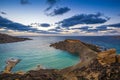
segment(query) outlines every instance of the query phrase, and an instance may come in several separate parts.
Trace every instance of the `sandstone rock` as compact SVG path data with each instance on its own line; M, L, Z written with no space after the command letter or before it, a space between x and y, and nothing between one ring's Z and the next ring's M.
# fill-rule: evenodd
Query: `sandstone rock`
M11 58L13 59L8 59L6 62L6 67L5 65L4 73L10 73L12 69L13 68L17 65L16 64L20 62L22 60L18 59L15 59Z
M97 58L100 64L101 63L102 65L109 64L116 62L116 50L115 49L111 49L107 51L105 51L98 53Z
M78 53L78 50L77 50L80 46L82 49L83 45L96 52L101 52L100 47L99 47L95 45L86 43L79 40L67 39L66 40L55 43L51 44L50 47L53 47L57 49L65 50L71 53Z
M120 63L120 55L117 56L118 60L118 63Z

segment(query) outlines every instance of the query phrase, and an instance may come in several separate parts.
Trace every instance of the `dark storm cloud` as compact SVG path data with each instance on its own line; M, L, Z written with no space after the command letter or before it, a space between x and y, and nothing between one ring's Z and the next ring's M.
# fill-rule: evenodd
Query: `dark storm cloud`
M114 30L110 31L108 32L110 33L118 33L118 31Z
M6 15L7 15L7 13L2 11L0 13Z
M22 5L29 4L29 0L20 0L20 2Z
M16 23L12 21L7 19L0 16L0 28L3 28L7 30L21 31L23 31L32 32L46 34L58 34L57 30L56 32L55 30L54 32L50 31L38 30L34 28L33 28L30 26L26 26L19 23Z
M117 24L111 24L107 26L112 27L120 28L120 23L115 23Z
M46 0L48 5L50 6L44 11L47 11L51 9L59 0Z
M48 31L58 32L62 32L63 31L60 27L56 27L53 29L49 29Z
M109 30L106 28L109 26L103 25L102 26L98 26L96 29L99 31Z
M62 21L61 21L57 23L59 24L63 27L68 27L80 24L99 24L107 22L109 19L109 18L104 16L100 13L95 13L97 14L81 14L73 16L69 18L65 19Z
M102 25L100 26L99 26L94 29L89 29L86 31L91 32L95 32L102 31L113 30L111 29L106 28L109 26L105 25Z
M93 28L89 26L85 26L78 28L72 28L72 30L79 30L89 32L94 32L103 31L112 30L114 29L110 29L106 28L109 26L105 25L100 25L102 26L97 26L97 27L93 29Z
M76 28L72 28L72 30L78 29L81 30L86 31L91 27L87 26L82 26L84 27Z
M86 32L98 32L98 30L96 29L90 29L86 30Z
M87 32L97 32L102 31L113 30L111 29L107 29L108 26L104 25L100 25L102 26L99 26L93 29L92 28L91 26L83 26L79 28L70 28L72 29L66 28L66 30L65 31L60 28L58 28L56 27L55 29L51 29L48 31L59 32L57 33L62 32L63 32L71 30L79 30Z
M55 29L57 28L53 29L49 29L48 31L58 32L62 32L62 30L60 29Z
M96 29L89 29L89 26L84 26L86 27L76 28L72 28L72 30L79 30L89 32L98 32L100 30Z
M68 12L69 10L70 12L70 8L67 7L63 7L61 8L53 9L55 10L51 13L47 15L51 16L62 15Z
M11 29L12 30L23 31L27 31L34 32L38 30L30 27L31 26L26 26L18 23L12 22L12 21L7 19L0 16L0 28Z
M46 23L42 23L41 25L40 23L40 26L45 27L50 27L50 24Z
M55 29L49 29L51 30L47 30L50 31L57 32L61 32L63 30Z
M36 31L36 33L48 34L58 34L58 32L54 31L55 32L50 31L38 30L40 31Z
M94 32L103 31L112 30L114 29L108 29L108 26L106 25L102 25L100 26L99 26L94 29L89 29L85 31L90 32Z

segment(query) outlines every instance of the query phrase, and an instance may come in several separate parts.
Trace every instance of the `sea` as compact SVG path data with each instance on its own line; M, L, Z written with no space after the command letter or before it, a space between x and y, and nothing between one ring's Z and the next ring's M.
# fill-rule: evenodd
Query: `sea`
M18 71L28 71L36 68L38 64L45 68L50 69L61 69L77 64L80 60L79 56L70 54L69 52L60 50L49 46L52 43L58 42L67 39L75 39L80 40L84 42L100 46L101 47L109 49L110 48L115 48L118 55L120 52L120 37L119 39L111 36L37 36L31 37L27 36L25 37L29 38L33 40L26 40L26 41L10 43L0 44L0 71L3 71L5 67L6 63L6 60L10 58L21 59L20 63L17 64L12 70L13 72Z

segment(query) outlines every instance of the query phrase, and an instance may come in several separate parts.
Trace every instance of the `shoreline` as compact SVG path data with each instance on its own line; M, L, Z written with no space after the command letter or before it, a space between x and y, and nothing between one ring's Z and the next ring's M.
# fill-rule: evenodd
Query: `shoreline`
M11 43L15 42L19 42L29 40L33 40L28 38L23 38L11 36L9 35L0 33L0 44Z
M118 72L114 71L112 72L119 74L120 67L119 69L120 63L120 56L118 55L116 55L116 50L114 49L98 52L96 52L93 50L88 46L81 42L77 40L73 40L67 39L69 40L62 41L62 45L61 42L54 43L52 43L56 45L52 46L53 47L70 52L72 54L76 53L76 51L79 53L81 60L82 58L81 62L75 65L62 69L58 70L59 69L43 69L40 67L39 69L35 70L31 70L26 72L18 71L14 73L4 73L0 74L0 79L3 79L10 78L10 80L17 79L22 80L26 80L28 77L28 80L32 80L32 78L36 78L35 79L39 78L39 80L49 80L47 79L54 80L77 80L79 79L90 80L91 77L96 78L92 80L97 80L97 79L101 80L103 78L107 79L107 78L111 76L102 77L102 75L108 75L108 73L103 74L102 72L105 68L105 70L116 68L117 68ZM3 77L5 76L10 76L8 77ZM88 69L89 71L90 73L88 73ZM109 67L105 67L108 66L109 64ZM90 74L91 72L93 74ZM56 46L58 45L59 47ZM115 65L117 64L118 66ZM30 75L32 76L27 76ZM118 79L117 77L116 79ZM86 74L83 74L84 73ZM97 74L98 73L100 74ZM95 75L97 76L94 76ZM112 80L112 77L111 78Z

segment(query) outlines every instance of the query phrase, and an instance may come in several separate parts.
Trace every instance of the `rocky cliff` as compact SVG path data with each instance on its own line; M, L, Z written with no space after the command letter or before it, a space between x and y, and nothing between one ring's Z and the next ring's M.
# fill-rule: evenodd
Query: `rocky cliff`
M82 48L84 46L86 46L86 48L88 48L96 52L100 52L101 51L99 46L98 46L91 44L86 43L79 40L67 39L66 40L54 43L50 45L50 47L54 47L54 48L63 50L67 51L71 53L78 53L77 48ZM85 47L84 47L84 48L85 48Z
M97 56L97 52L100 52L99 46L98 48L97 46L85 43L79 40L67 39L68 40L61 41L57 43L51 44L50 46L55 48L58 49L64 50L69 52L73 54L78 54L80 57L81 61L79 65L81 64L81 67L87 65L89 63L91 63L89 62Z
M76 53L80 55L80 59L81 59L79 63L75 65L61 70L60 73L63 73L65 77L69 80L118 80L120 77L119 72L120 74L120 55L118 55L117 56L116 51L115 49L111 49L106 51L100 51L99 47L89 44L84 43L79 40L72 40L68 39L68 40L58 42L58 43L51 44L50 46L55 47L53 48L64 50L74 54Z
M67 50L68 52L75 53L79 54L81 59L83 59L77 64L64 69L59 70L53 69L48 69L32 70L27 72L23 74L19 73L20 72L11 74L5 73L1 73L0 76L0 80L119 80L120 78L120 55L117 55L115 49L111 49L106 51L98 52L90 48L78 40L65 40L65 41L57 43L51 45L52 46L54 45L55 48L63 50Z
M0 44L3 43L7 43L16 42L28 40L32 40L31 39L27 38L21 38L15 37L5 34L0 33Z
M109 49L111 50L101 52L97 54L97 57L90 61L90 63L86 66L81 67L81 64L79 63L78 62L77 66L74 66L70 68L66 69L63 70L64 73L65 71L64 77L65 75L67 79L70 80L119 80L120 78L120 55L116 55L116 53L115 49ZM70 72L67 72L67 70L70 70Z

